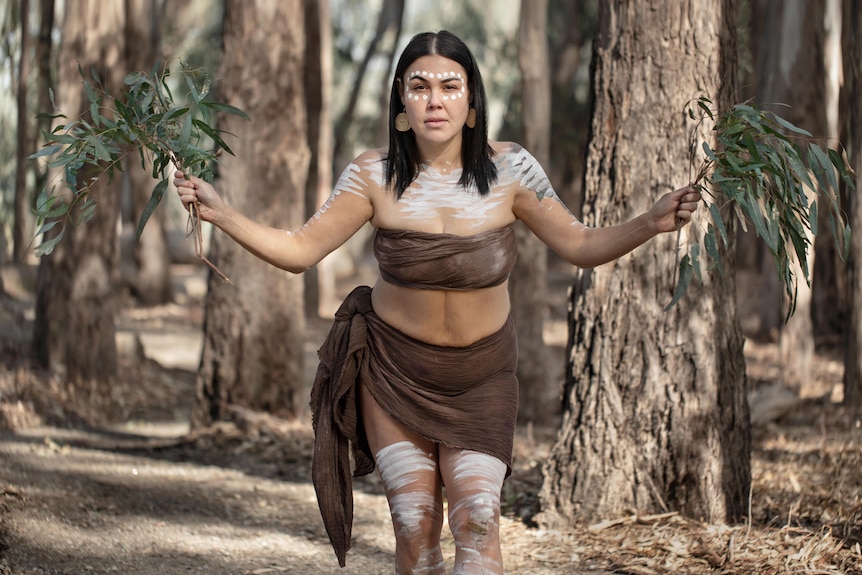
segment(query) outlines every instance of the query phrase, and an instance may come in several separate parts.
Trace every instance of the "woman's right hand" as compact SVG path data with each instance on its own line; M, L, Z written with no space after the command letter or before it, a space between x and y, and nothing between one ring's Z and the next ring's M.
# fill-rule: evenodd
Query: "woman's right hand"
M190 204L197 203L197 214L200 220L215 223L219 218L225 209L225 204L213 187L202 179L192 176L187 177L185 173L179 170L175 172L173 182L185 209L189 210Z

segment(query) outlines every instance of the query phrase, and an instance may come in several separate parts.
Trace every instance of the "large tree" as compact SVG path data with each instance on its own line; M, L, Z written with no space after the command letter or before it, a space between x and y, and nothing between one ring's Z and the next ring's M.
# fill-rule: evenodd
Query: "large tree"
M305 214L304 199L309 158L304 89L305 41L303 0L272 2L264 0L227 0L225 4L223 57L219 73L220 99L248 112L251 122L230 116L219 127L236 136L231 141L236 157L226 155L219 169L217 187L229 203L252 218L273 226L291 230L303 224ZM192 417L193 425L200 426L230 416L231 404L288 416L296 415L304 403L303 339L304 335L303 281L256 259L220 232L213 233L210 258L234 283L226 286L216 275L211 273L205 307L204 346L197 381L198 398Z
M87 381L85 389L99 395L108 396L108 384L116 374L116 352L114 320L117 278L117 223L119 199L115 184L102 177L91 189L90 195L99 203L93 219L83 226L67 226L66 235L51 255L42 258L38 271L36 313L34 325L34 355L43 366L64 370L71 382ZM122 0L81 0L67 4L62 29L62 52L57 99L58 106L69 118L88 117L89 108L79 69L92 81L92 74L97 75L109 93L116 93L123 87L124 8ZM77 176L82 184L97 173L92 170L82 170ZM77 219L80 211L76 207L70 217Z
M591 270L579 270L571 291L570 338L563 424L546 466L546 476L541 495L546 523L568 523L635 512L648 513L672 509L709 521L734 520L746 515L750 481L750 428L746 396L743 340L736 313L732 254L724 262L725 274L707 273L702 288L693 285L684 301L669 311L663 310L670 300L676 261L676 235L666 234L613 263ZM593 65L594 109L586 169L584 218L587 225L605 225L627 219L649 208L660 194L686 183L689 176L688 137L691 126L682 113L688 99L704 94L725 105L735 92L737 2L702 0L686 3L646 3L630 0L601 2ZM680 242L698 241L700 223L696 220L684 229Z

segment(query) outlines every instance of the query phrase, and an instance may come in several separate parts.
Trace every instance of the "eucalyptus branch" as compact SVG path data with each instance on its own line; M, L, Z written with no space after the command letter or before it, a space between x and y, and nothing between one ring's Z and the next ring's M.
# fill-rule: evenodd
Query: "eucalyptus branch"
M156 66L150 74L135 72L124 78L126 88L118 98L108 93L94 71L89 79L79 68L89 105L88 110L77 119L58 124L46 138L46 145L30 158L48 158L48 167L62 170L63 186L72 194L69 201L55 193L56 183L42 190L36 204L37 236L45 236L37 251L38 256L50 254L62 237L74 209L79 208L77 225L90 220L97 206L89 194L94 184L104 177L112 178L115 172L123 170L123 161L131 154L138 152L143 168L150 168L153 178L158 180L137 224L136 237L139 238L148 220L161 201L169 184L164 170L171 164L188 176L193 174L211 182L213 164L223 151L233 154L222 137L223 132L212 126L213 115L222 112L249 119L243 111L235 107L206 99L211 87L210 77L201 70L191 68L181 63L180 85L185 87L183 102L175 101L168 82L171 72L168 66ZM230 281L203 253L200 221L196 205L189 213L189 225L195 244L195 254L224 281ZM50 118L67 120L62 113ZM55 231L52 237L45 235L50 229ZM82 180L88 172L95 175Z
M819 206L825 204L828 210L830 227L842 260L846 260L850 247L850 228L840 203L840 182L854 190L853 174L841 153L826 146L806 131L794 125L773 112L761 109L749 103L741 103L718 113L709 99L702 97L689 103L685 112L696 124L690 135L689 162L691 185L702 192L708 221L703 243L711 266L723 273L720 250L729 248L728 228L722 214L729 212L745 232L751 224L759 238L765 242L777 265L779 276L789 300L787 319L795 312L798 281L794 268L799 267L808 286L810 281L808 250L817 228ZM693 276L702 281L699 244L692 241L687 252L678 262L674 274L674 292L669 308L683 298ZM697 135L706 120L713 122L714 147ZM704 158L697 163L697 150L702 150ZM808 190L816 196L809 201Z

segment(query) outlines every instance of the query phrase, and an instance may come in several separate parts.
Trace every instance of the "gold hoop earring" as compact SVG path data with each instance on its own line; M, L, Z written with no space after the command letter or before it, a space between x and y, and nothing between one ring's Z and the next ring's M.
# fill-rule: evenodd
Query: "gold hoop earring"
M410 125L407 116L405 112L400 112L396 117L394 123L395 129L400 132L406 132L410 130Z
M474 128L476 124L476 112L475 108L470 108L465 123L468 128Z

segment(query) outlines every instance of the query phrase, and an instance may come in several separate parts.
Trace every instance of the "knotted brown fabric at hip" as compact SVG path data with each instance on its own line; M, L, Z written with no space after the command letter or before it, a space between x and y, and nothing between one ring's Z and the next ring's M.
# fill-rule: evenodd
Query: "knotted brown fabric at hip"
M503 460L510 472L518 399L518 386L515 373L517 362L517 340L511 319L496 333L465 347L442 347L421 342L385 324L372 310L370 286L359 286L347 297L336 314L333 326L319 353L320 363L311 394L311 403L315 441L312 477L322 518L339 563L343 567L350 544L353 518L352 477L371 473L376 466L365 435L358 404L357 385L364 385L383 409L392 417L423 437L444 445L487 453ZM353 473L350 468L350 451L356 464Z

